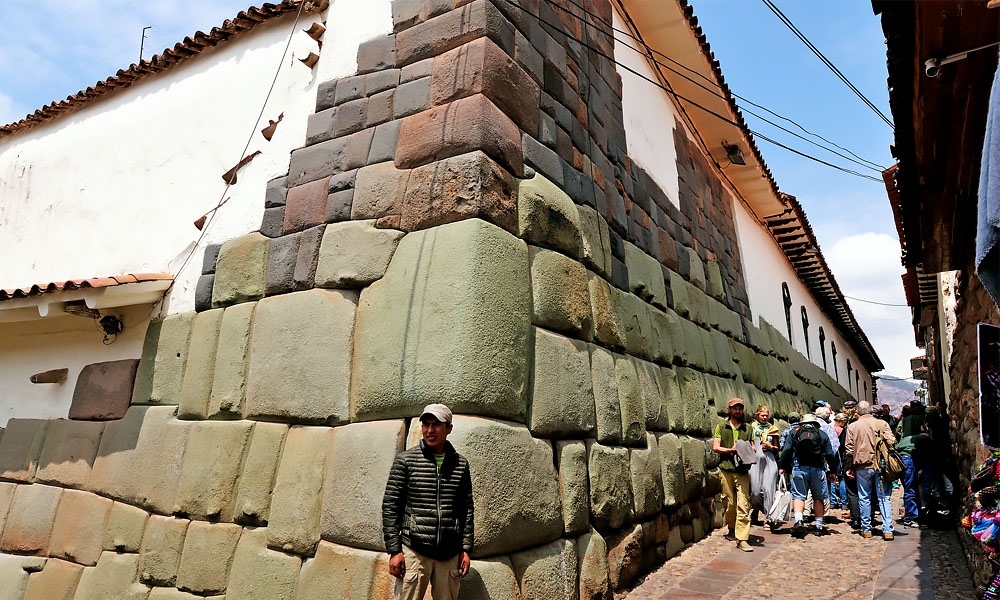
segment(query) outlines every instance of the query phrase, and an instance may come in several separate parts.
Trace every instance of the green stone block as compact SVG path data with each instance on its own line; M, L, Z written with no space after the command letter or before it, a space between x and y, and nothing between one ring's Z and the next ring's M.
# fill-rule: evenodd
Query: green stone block
M468 574L462 579L459 597L463 600L522 600L519 587L518 581L509 558L502 556L493 558L480 560L472 560Z
M591 371L595 403L596 419L596 437L599 442L606 445L620 445L622 441L621 430L621 413L614 355L610 351L590 343L589 348L591 359Z
M572 199L556 185L537 173L532 179L520 180L517 191L518 219L518 236L531 244L557 250L575 259L579 259L582 253L583 241L579 211Z
M693 284L688 283L687 292L689 307L690 319L703 327L707 328L711 326L711 320L708 306L710 299L703 291Z
M392 229L377 229L374 225L376 221L367 221L347 221L327 225L324 231L319 253L315 276L315 286L323 288L360 288L366 286L382 277L404 232Z
M655 435L647 432L646 448L634 448L629 450L631 483L633 492L634 504L633 508L636 519L642 520L653 516L660 512L663 506L663 487L660 458Z
M535 333L533 384L532 397L527 422L533 436L552 438L578 438L593 437L596 427L595 404L588 348L586 343L536 328Z
M258 232L254 232L226 242L222 246L219 253L212 293L212 307L222 307L263 298L265 289L265 274L268 252L268 238Z
M615 355L615 369L617 377L622 426L622 444L629 446L640 445L645 443L646 426L646 413L643 404L643 392L639 380L634 358L627 355Z
M222 320L219 336L218 350L215 360L214 379L208 409L209 418L221 417L226 418L239 418L243 414L247 372L249 367L251 332L257 303L243 303L226 308Z
M703 440L690 437L681 437L683 462L684 496L685 501L691 501L700 498L705 482L705 444Z
M706 284L706 290L710 296L720 301L725 301L725 294L723 280L718 262L714 261L710 261L704 264L705 268Z
M530 282L528 252L524 243L497 226L478 219L470 219L408 234L401 240L384 277L362 291L356 325L351 407L354 421L415 416L427 403L446 402L455 412L493 416L524 422L532 359Z
M519 582L523 600L573 600L578 598L578 583L576 566L578 561L575 540L569 539L560 539L540 547L514 554L510 558Z
M578 206L582 238L582 257L584 264L606 278L611 278L611 261L612 255L610 237L610 231L604 218L592 208L585 206Z
M258 420L276 420L288 422L338 425L348 422L352 335L354 328L357 293L352 291L330 291L315 289L263 299L258 303L254 320L245 402L245 416Z
M683 428L684 410L684 405L683 398L681 394L675 368L669 367L661 367L660 374L661 382L664 396L663 403L668 419L667 430L672 431L678 431Z
M689 283L679 274L670 270L670 278L669 282L673 304L672 309L680 316L686 318L690 318L690 302L688 296Z
M669 431L669 417L666 402L665 404L666 394L662 377L662 368L656 364L638 359L634 359L645 411L645 422L647 430Z
M621 349L625 347L625 325L621 320L621 293L598 275L590 273L588 284L593 313L594 339L603 345L613 349Z
M713 329L710 334L713 352L718 364L718 373L726 377L734 378L738 372L731 353L730 340L726 335L721 332Z
M618 298L618 320L622 324L625 337L625 349L629 354L648 359L652 357L655 336L649 315L650 309L649 305L637 296L627 293L621 293Z
M132 404L153 404L174 405L178 404L188 357L192 329L197 313L189 312L169 316L163 319L151 321L146 331L141 360L138 367L132 397Z
M703 364L705 372L714 373L720 373L720 368L718 358L716 354L710 330L698 327L698 333L701 339L701 345L704 351L705 359Z
M664 507L673 507L683 503L684 485L684 473L683 446L680 438L675 433L656 433L657 447L660 461L664 503Z
M650 353L653 361L662 364L671 364L674 359L674 339L679 336L679 319L671 309L661 311L651 307L649 311L650 324L652 328L652 348Z
M188 364L185 370L181 389L178 418L203 419L208 416L208 407L211 394L219 337L224 309L212 309L197 314L192 329Z
M701 328L693 322L683 318L679 320L682 338L679 345L675 340L674 348L679 354L680 364L703 370L706 368L706 358L704 341L701 332Z
M633 499L630 481L630 469L629 452L627 448L603 446L591 440L587 442L591 516L599 529L606 527L616 529L633 520Z
M580 534L589 530L589 487L587 469L587 452L585 443L581 441L564 441L556 443L555 449L558 461L558 470L559 484L565 534L574 535Z
M664 279L660 263L642 250L629 242L625 242L625 262L628 274L629 289L641 299L660 308L666 308L667 304Z
M590 303L590 293L588 283L588 272L582 264L557 252L535 247L530 247L530 261L532 292L532 322L536 325L581 339L588 340L593 339L593 315Z
M685 260L688 266L689 281L700 290L703 291L707 289L705 268L703 262L696 251L686 247L679 253L678 260Z
M711 435L713 424L711 412L704 374L689 368L682 367L677 369L678 384L684 405L683 430L693 435Z

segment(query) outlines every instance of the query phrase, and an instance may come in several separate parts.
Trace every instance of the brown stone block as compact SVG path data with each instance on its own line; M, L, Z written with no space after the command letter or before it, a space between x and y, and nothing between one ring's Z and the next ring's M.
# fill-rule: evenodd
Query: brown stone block
M475 151L411 170L401 211L400 228L405 231L419 230L470 218L481 218L497 225L514 234L517 230L517 210L516 187L513 177L481 151Z
M228 521L232 519L234 494L244 453L248 443L253 421L206 421L194 424L185 454L174 504L174 513L187 515L193 518Z
M329 177L326 178L290 188L287 193L283 227L283 234L291 233L304 230L315 225L321 224L325 222Z
M105 533L113 501L88 492L65 489L57 511L51 537L50 555L88 566L96 565L102 553Z
M488 0L476 0L458 9L450 11L399 32L396 36L396 66L403 66L419 60L435 56L481 37L489 37L510 54L514 52L514 28L498 9Z
M227 523L211 524L197 521L193 521L190 525L186 536L177 577L177 585L179 589L199 594L214 593L221 593L225 591L235 550L242 531L242 526Z
M482 93L467 98L463 98L442 106L435 107L403 119L395 155L396 168L406 169L477 150L483 151L517 176L523 175L523 162L520 144L520 132L515 124Z
M49 422L49 433L46 437L40 456L36 480L43 483L50 483L72 488L84 488L87 484L105 426L104 422L86 422L65 420L61 419Z
M176 580L187 530L190 520L152 515L148 521L142 542L139 563L139 581L148 585L174 586Z
M3 436L0 440L0 479L25 482L33 482L49 421L42 419L21 419L13 418L8 421Z
M27 586L22 600L73 600L76 590L84 569L82 566L56 559L51 558L46 561L42 570L29 575Z
M44 556L49 554L50 538L57 510L63 490L56 487L37 484L17 486L0 543L0 551L13 554L26 554Z
M532 133L538 131L540 117L538 108L540 93L538 85L509 55L488 38L481 38L434 58L431 77L431 105L441 105L460 98L482 93L491 100L523 130Z
M351 208L351 220L374 219L393 214L398 214L405 194L410 171L397 169L391 161L367 166L359 170L355 183L354 196Z
M69 412L69 419L86 420L109 420L122 418L129 405L139 362L138 358L89 364L84 367L78 377Z

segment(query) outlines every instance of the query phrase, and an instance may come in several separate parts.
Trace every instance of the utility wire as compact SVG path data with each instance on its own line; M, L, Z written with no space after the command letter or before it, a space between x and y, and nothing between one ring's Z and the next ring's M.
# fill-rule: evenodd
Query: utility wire
M893 122L851 82L845 76L830 60L826 58L820 50L792 23L790 19L786 16L775 6L771 0L762 0L765 5L778 17L780 21L796 35L833 73L885 122L894 129Z
M580 42L581 47L586 48L597 55L610 61L617 66L652 84L675 98L703 111L731 125L742 128L741 124L726 116L720 114L680 94L660 83L619 62L596 47ZM750 134L803 157L842 172L883 184L883 179L866 175L861 173L829 162L790 147L751 129L747 128ZM563 25L555 24L540 17L536 17L542 23L557 30ZM518 5L514 0L502 0L506 3L528 14L526 10Z
M589 10L574 0L565 0L570 4L578 8L584 13L612 30L625 36L642 46L647 59L724 100L729 100L724 94L722 85L716 81L665 54L654 49L640 37L629 31L617 28L610 22ZM792 124L808 135L812 136L853 156L857 161L847 157L821 144L803 137L744 107L743 111L787 133L861 166L871 169L880 173L887 168L873 161L863 158L849 149L839 145L816 133L810 131L794 120L765 107L729 90L733 97ZM660 57L704 81L710 86L719 90L711 89L674 68L659 61L650 54ZM616 37L615 41L640 54L644 54L641 50ZM594 26L585 19L568 11L566 12L586 26Z
M871 304L892 307L909 307L909 304L900 304L886 303L868 300L863 299L850 296L844 294L844 297L861 302Z
M257 118L248 137L237 164L244 159L262 118L269 99L273 91L282 68L306 1L301 0L279 63ZM226 194L236 178L235 170L233 176L228 180L215 206L208 212L209 216L201 229L200 233L193 246L174 276L174 282L186 267L207 233L218 212L219 208L227 201Z

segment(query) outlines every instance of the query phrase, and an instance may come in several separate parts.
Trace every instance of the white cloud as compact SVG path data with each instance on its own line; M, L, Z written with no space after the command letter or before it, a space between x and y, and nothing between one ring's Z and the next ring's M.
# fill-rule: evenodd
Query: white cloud
M906 304L901 277L905 270L901 265L898 239L885 234L867 232L841 237L828 249L824 249L824 255L840 286L853 312L885 366L884 374L899 377L910 377L909 358L923 352L915 346L910 311Z

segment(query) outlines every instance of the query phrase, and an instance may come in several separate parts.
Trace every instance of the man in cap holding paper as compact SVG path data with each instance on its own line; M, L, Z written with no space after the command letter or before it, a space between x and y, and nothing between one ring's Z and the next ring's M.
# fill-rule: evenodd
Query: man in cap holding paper
M735 464L732 456L736 453L735 446L737 440L744 440L752 443L753 437L752 429L744 421L744 401L739 398L730 398L727 407L727 420L717 425L713 435L713 451L721 456L719 465L726 505L725 518L728 528L727 539L737 540L737 548L749 553L754 549L749 545L750 521L750 482L749 469L744 470Z
M384 540L389 559L389 573L396 577L395 600L422 600L429 583L433 600L457 600L460 580L468 573L473 542L473 497L469 464L446 439L452 430L452 411L443 404L430 404L420 414L421 443L397 455L391 468L382 505Z

